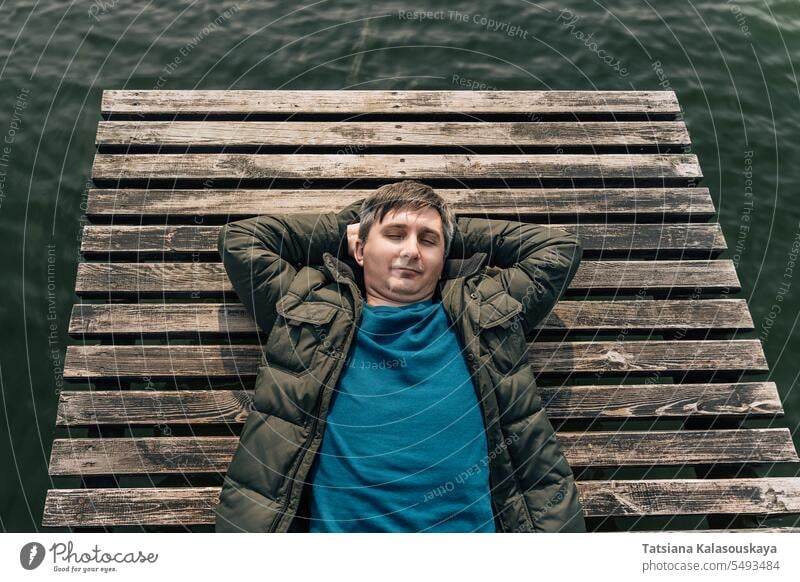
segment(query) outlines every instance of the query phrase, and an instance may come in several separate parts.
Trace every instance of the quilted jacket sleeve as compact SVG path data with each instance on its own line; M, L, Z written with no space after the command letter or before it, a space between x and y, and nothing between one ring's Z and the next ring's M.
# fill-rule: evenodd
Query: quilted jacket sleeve
M275 303L286 292L299 269L306 265L321 264L323 253L328 252L335 256L346 251L346 225L358 222L362 199L352 203L338 212L263 215L229 223L221 228L218 239L218 250L229 278L241 302L263 331L269 332L276 318Z
M462 217L458 219L451 253L462 253L465 258L479 251L489 254L488 265L500 268L495 275L509 294L523 305L523 324L526 335L538 325L550 312L575 275L582 256L582 247L579 237L562 229L543 225L504 220Z

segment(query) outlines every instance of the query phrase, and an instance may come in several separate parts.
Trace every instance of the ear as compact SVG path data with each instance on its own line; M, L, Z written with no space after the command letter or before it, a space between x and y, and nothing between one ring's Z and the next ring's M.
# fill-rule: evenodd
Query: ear
M364 244L361 240L357 238L355 242L354 254L354 258L359 266L363 268L364 264Z

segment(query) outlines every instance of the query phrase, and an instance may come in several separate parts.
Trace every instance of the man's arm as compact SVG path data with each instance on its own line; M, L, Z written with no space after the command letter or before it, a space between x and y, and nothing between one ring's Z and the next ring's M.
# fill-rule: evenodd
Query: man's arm
M489 254L489 265L500 268L500 272L494 275L512 297L523 304L523 323L526 334L535 328L549 313L574 276L582 257L582 246L579 237L562 229L543 225L502 220L462 217L457 220L458 226L450 254L463 252L465 258L477 252L483 252Z
M288 289L298 270L306 265L321 264L323 253L328 252L335 256L341 253L341 243L344 239L346 252L347 225L358 220L362 199L350 204L339 212L263 215L230 223L221 228L218 239L218 250L229 278L242 304L263 331L269 333L276 318L275 304Z

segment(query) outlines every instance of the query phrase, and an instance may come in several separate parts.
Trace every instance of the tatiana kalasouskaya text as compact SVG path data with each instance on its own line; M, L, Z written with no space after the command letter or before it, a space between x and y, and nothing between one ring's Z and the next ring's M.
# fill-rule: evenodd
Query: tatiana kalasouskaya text
M654 544L642 543L643 549L645 554L676 553L719 554L756 554L765 556L777 553L777 547L773 545L735 544L696 543L696 545L686 544Z

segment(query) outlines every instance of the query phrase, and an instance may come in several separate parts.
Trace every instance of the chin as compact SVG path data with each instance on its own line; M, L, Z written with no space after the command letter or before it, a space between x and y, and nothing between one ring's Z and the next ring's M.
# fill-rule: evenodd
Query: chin
M422 292L422 289L418 287L412 287L407 281L399 280L394 279L389 281L387 286L388 290L396 292L402 292L402 294L408 296L417 294Z

